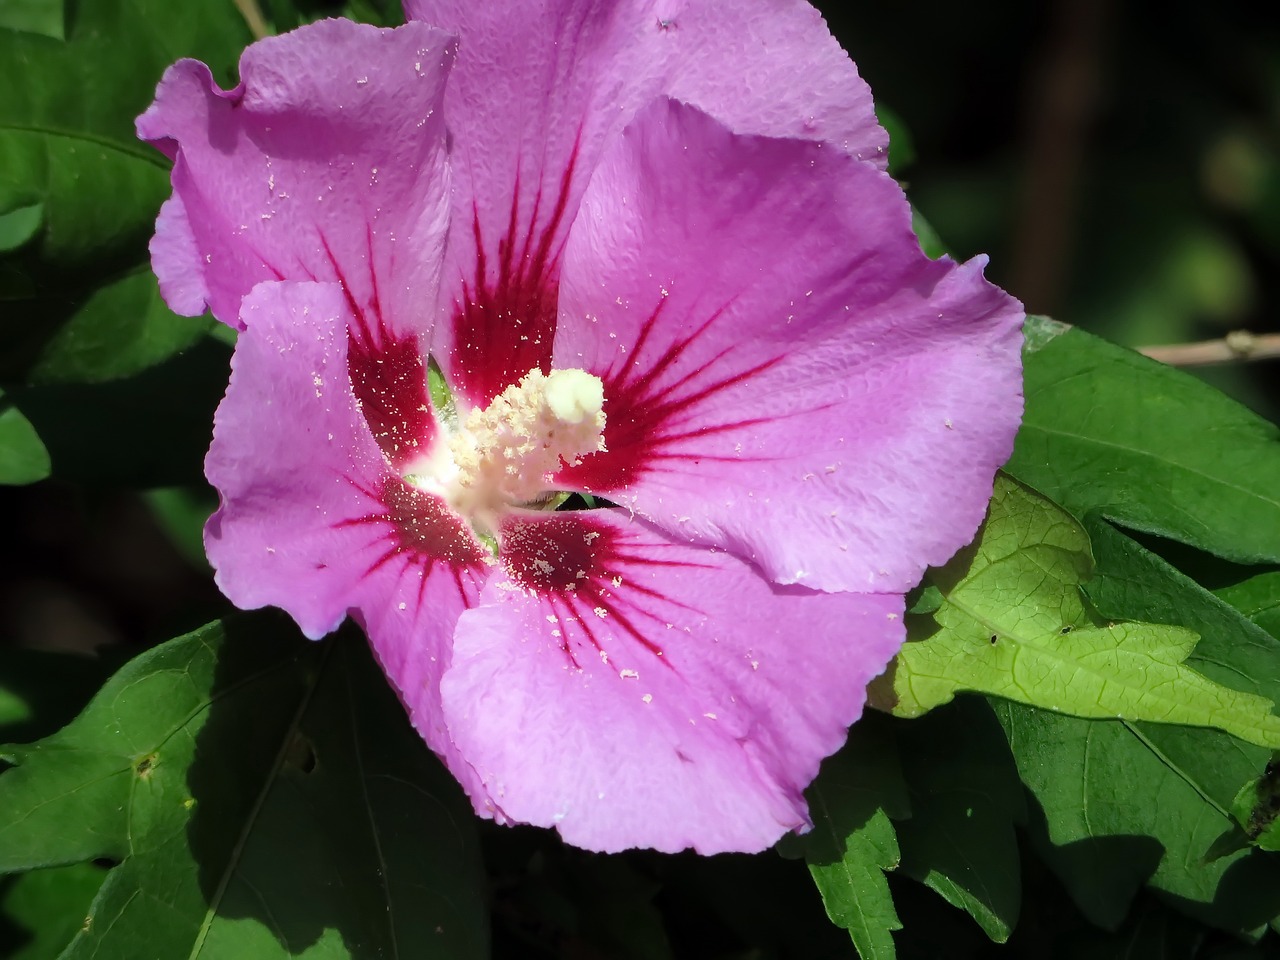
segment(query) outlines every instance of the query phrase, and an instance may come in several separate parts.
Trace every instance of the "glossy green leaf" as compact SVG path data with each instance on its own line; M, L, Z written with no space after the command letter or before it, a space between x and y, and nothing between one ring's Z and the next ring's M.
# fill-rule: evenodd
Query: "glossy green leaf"
M43 742L0 750L15 767L0 776L0 872L104 858L118 860L64 958L134 958L141 942L156 956L221 958L430 956L444 958L485 956L486 929L472 816L455 783L423 745L355 631L321 644L305 643L279 616L258 616L209 626L147 652L124 667L71 725Z
M1082 519L1093 511L1136 530L1158 534L1240 562L1280 561L1280 429L1192 376L1065 325L1034 317L1028 319L1025 365L1026 410L1008 471Z
M885 960L896 956L892 932L901 928L884 872L898 867L900 856L891 817L909 816L909 802L893 742L873 720L865 720L853 728L844 749L825 761L819 776L807 792L814 829L802 838L791 838L780 847L785 853L802 852L832 922L848 930L862 960Z
M0 392L0 485L22 485L36 482L51 474L51 462L48 452L34 428L24 415Z
M15 250L23 246L35 237L43 221L43 204L35 203L24 206L20 206L0 215L0 254Z
M927 885L953 905L968 912L994 942L1006 942L1018 919L1022 893L1015 823L1025 819L1022 785L1001 729L984 699L964 696L925 717L896 726L899 749L910 794L911 817L896 824L901 857L900 872Z
M1083 528L1057 506L1005 477L999 477L985 523L975 541L946 566L929 574L944 600L931 617L910 617L911 637L886 675L873 687L874 702L901 716L916 717L967 690L989 694L1063 713L1092 718L1117 718L1220 728L1252 743L1280 747L1280 718L1271 713L1271 701L1213 682L1184 663L1199 639L1193 631L1172 625L1108 622L1094 614L1084 602L1080 588L1094 573L1089 539Z

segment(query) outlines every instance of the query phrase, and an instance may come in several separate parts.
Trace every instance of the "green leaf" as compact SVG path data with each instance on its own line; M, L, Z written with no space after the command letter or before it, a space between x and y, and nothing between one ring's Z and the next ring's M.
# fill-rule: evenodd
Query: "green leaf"
M31 740L51 734L74 718L97 691L110 672L110 667L99 658L45 650L0 647L0 741Z
M1218 597L1238 610L1246 617L1274 637L1280 637L1280 571L1267 571L1256 575L1240 583L1215 591Z
M64 0L6 0L0 7L0 28L40 34L59 40L63 38L64 19L63 14Z
M1200 952L1209 931L1194 921L1150 899L1146 899L1117 933L1112 935L1090 930L1071 944L1064 960L1190 960L1205 955ZM1242 960L1255 954L1235 955L1237 960ZM1222 954L1212 953L1217 960L1227 960Z
M1276 822L1280 814L1280 767L1269 764L1263 776L1251 781L1241 788L1232 804L1231 813L1244 832L1248 840L1263 850L1272 852L1280 851L1280 822Z
M1002 731L986 702L979 698L965 697L918 720L897 725L898 742L910 795L911 817L896 824L902 860L899 872L927 885L953 905L969 913L993 941L1005 943L1016 924L1021 902L1020 863L1014 824L1025 819L1022 786Z
M900 178L903 170L913 164L916 159L915 146L908 127L900 115L882 102L876 102L875 109L877 119L889 135L888 168L891 175Z
M25 934L27 938L21 947L4 954L10 960L53 960L73 938L84 922L92 901L107 875L107 870L92 864L75 864L63 867L32 871L10 879L0 895L0 915L12 922ZM0 950L6 945L0 938Z
M50 457L35 429L23 414L13 406L11 401L0 390L0 485L22 485L36 482L50 475L51 469Z
M802 852L833 923L848 930L862 960L888 960L896 955L891 931L901 929L884 872L897 867L900 856L891 817L907 817L910 809L902 774L891 740L870 717L853 727L844 749L825 761L819 776L807 792L814 829L802 838L791 838L779 848L785 853Z
M38 203L22 206L0 215L0 254L21 248L35 236L43 221L43 205Z
M169 310L162 300L156 280L148 266L99 287L81 299L62 301L52 297L41 300L27 319L36 321L52 332L42 343L25 372L27 380L33 383L94 383L124 378L151 367L196 343L211 330L215 322L209 317L180 317Z
M1179 780L1153 754L1133 749L1133 729L1120 722L1089 721L1050 713L1007 701L997 701L992 704L1004 728L1022 779L1036 803L1030 812L1031 835L1041 857L1058 876L1086 917L1101 928L1114 929L1123 921L1133 897L1158 866L1164 849L1158 837L1149 835L1157 826L1153 810L1142 816L1154 796L1159 798L1162 832L1184 830L1196 823L1186 815L1202 816L1202 804L1194 787Z
M1229 559L1244 562L1280 562L1280 429L1191 376L1063 324L1035 317L1028 320L1025 360L1026 411L1008 471L1082 520L1092 511L1132 528L1178 540Z
M0 228L0 302L0 377L10 381L52 382L125 376L187 346L207 328L207 321L178 320L158 303L148 271L147 245L160 204L169 191L167 159L135 138L134 119L149 105L164 68L185 55L208 61L220 82L230 83L238 54L250 37L233 2L173 4L157 0L96 0L67 5L63 31L63 4L22 4L26 12L0 18L0 65L0 211L6 221Z
M61 384L15 389L9 397L31 423L49 452L54 478L80 484L127 485L145 488L203 483L203 459L208 448L213 414L226 388L230 349L207 337L193 347L131 378L102 384Z
M985 693L1059 712L1094 718L1116 718L1219 728L1252 743L1280 747L1280 718L1271 713L1271 701L1215 683L1183 663L1199 639L1192 631L1176 626L1105 622L1087 607L1078 588L1094 574L1089 538L1082 528L1052 503L1005 477L998 477L987 519L975 542L930 576L945 600L932 617L910 617L911 637L889 671L874 686L874 702L900 716L917 717L965 690Z
M143 942L151 955L167 957L483 957L486 931L473 819L456 785L419 739L355 631L320 644L305 643L278 617L261 615L206 627L148 652L126 665L67 729L37 744L5 748L2 755L17 766L0 776L0 872L104 858L118 860L64 958L133 958Z
M203 539L203 528L218 504L216 492L207 486L167 487L144 492L143 497L156 520L180 554L196 569L208 571Z
M1228 810L1242 787L1260 775L1271 753L1216 731L1175 726L1076 719L998 701L995 705L1024 782L1035 801L1030 815L1032 843L1091 921L1110 930L1120 923L1135 892L1146 881L1187 913L1207 923L1239 933L1251 932L1280 912L1280 860L1258 851L1223 849L1223 842L1236 828ZM1280 674L1280 643L1172 567L1101 520L1089 525L1099 572L1089 586L1090 599L1108 616L1176 619L1203 634L1191 661L1203 672L1273 697Z

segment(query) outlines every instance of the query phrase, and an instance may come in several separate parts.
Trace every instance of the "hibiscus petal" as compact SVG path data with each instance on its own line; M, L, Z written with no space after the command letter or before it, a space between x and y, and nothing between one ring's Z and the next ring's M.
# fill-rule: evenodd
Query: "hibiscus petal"
M453 53L452 37L419 23L392 31L330 19L251 45L240 58L241 83L231 91L220 90L203 63L184 59L165 72L153 104L137 121L138 134L174 159L174 196L158 220L152 262L171 307L195 315L208 306L218 318L236 327L242 298L261 280L340 280L356 318L368 332L405 332L405 321L422 322L423 306L434 300L447 214L448 185L441 103Z
M206 529L206 548L220 588L238 607L249 609L273 604L286 610L312 639L329 633L351 612L369 635L374 652L410 710L414 725L466 786L475 782L447 738L439 703L439 680L449 661L449 640L457 618L489 572L487 552L440 499L412 487L391 472L360 411L348 377L346 327L351 318L348 301L336 283L265 283L256 287L245 300L229 389L216 415L214 440L206 461L206 474L223 501Z
M830 32L818 11L805 0L715 0L711 2L669 0L656 4L662 28L676 36L671 60L675 73L665 92L674 99L699 107L735 132L822 140L881 167L887 166L888 135L876 119L870 87L859 76L855 65ZM707 56L709 50L721 52L719 57Z
M918 581L926 565L942 563L972 536L990 497L993 473L1010 452L1021 410L1020 305L981 278L982 260L961 266L925 259L911 233L908 208L897 185L877 169L814 143L737 136L694 108L665 100L644 111L600 163L567 246L555 366L584 368L605 380L606 453L592 455L560 481L625 504L680 539L726 548L760 566L770 578L827 589L904 592Z
M358 408L348 375L344 327L350 317L347 301L336 283L268 283L257 286L245 300L242 315L246 328L238 340L228 392L216 414L213 443L206 460L206 476L221 494L221 507L206 530L206 548L221 590L242 609L276 604L291 613L308 636L319 637L335 628L369 588L368 581L411 576L438 560L452 590L453 570L477 563L484 552L441 501L407 485L390 470Z
M453 158L457 187L442 311L453 313L451 349L441 355L454 382L469 402L481 407L533 368L548 369L556 316L556 291L564 241L587 179L605 143L653 96L671 91L745 131L829 139L844 148L881 159L886 138L874 118L869 90L812 7L798 0L729 5L643 0L530 0L516 4L477 3L472 0L406 0L406 14L459 35L459 56L446 93L446 117L454 141ZM745 90L740 82L744 61L755 80Z
M620 511L592 511L510 519L502 531L504 574L487 584L479 606L464 613L458 623L452 665L441 683L446 717L454 742L485 783L486 796L472 796L478 810L501 819L556 827L569 843L609 852L641 845L673 852L690 846L703 853L764 849L785 832L808 825L803 790L861 712L867 683L882 671L903 640L901 596L826 594L769 584L747 565L727 555L671 542L648 526Z

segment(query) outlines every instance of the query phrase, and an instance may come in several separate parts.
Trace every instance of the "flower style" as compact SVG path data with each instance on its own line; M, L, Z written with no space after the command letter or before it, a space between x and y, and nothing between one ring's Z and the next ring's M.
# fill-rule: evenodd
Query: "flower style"
M1020 418L1020 306L981 278L982 262L929 261L917 248L904 195L882 169L885 143L867 89L814 10L800 0L407 0L408 24L392 30L327 20L249 47L235 90L220 90L203 64L185 60L169 69L137 130L174 160L173 193L159 216L151 253L165 299L180 314L212 313L241 331L205 470L222 497L205 537L220 588L239 607L282 606L313 639L354 617L418 727L484 816L557 827L569 842L595 849L757 850L809 822L803 791L861 713L866 688L903 642L903 594L973 535ZM568 492L604 498L602 509L556 510Z

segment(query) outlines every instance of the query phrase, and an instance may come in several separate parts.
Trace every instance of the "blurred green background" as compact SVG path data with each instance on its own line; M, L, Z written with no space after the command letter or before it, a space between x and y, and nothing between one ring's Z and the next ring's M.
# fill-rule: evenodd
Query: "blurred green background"
M958 257L990 253L988 276L1022 299L1030 312L1047 313L1130 346L1212 339L1234 330L1280 331L1280 9L1269 3L1120 0L1053 0L1030 2L859 4L826 1L817 4L875 93L903 122L912 143L899 144L892 161L917 207ZM1271 361L1202 370L1200 374L1275 421L1279 364Z

